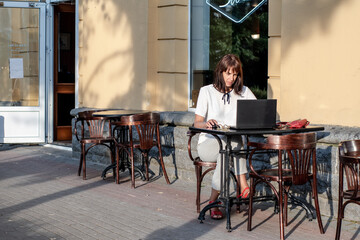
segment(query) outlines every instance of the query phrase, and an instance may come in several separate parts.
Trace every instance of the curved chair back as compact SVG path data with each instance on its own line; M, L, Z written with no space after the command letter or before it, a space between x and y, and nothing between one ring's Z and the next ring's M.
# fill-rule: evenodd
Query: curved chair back
M316 147L316 136L314 132L309 132L311 133L303 133L284 135L272 135L267 138L267 144L273 149L285 150L289 150L303 148L307 149L311 148Z
M76 118L74 129L74 132L77 139L79 141L86 139L102 138L106 137L110 137L112 136L111 131L111 122L112 118L106 117L96 117L92 115L95 111L92 110L90 111L79 112ZM80 136L79 136L77 128L78 121L79 122L81 123L81 132ZM109 133L105 135L105 126L107 126ZM85 125L87 126L88 130L88 132L85 131Z
M117 146L118 149L125 149L129 147L130 151L125 151L129 154L131 166L131 177L132 187L135 188L135 174L134 153L134 149L139 149L142 154L143 160L145 163L146 176L146 180L149 180L148 161L148 154L151 148L155 146L159 149L159 162L161 166L163 173L168 184L170 184L165 167L163 160L162 153L160 138L160 132L159 128L160 120L160 113L148 112L150 113L145 113L126 116L121 117L120 121L112 123L114 130L120 127L128 127L129 142L118 141ZM116 157L117 165L117 183L119 183L119 175L118 173L120 164L119 159L119 150L117 150L117 159ZM133 128L136 129L138 135L138 139L134 139L133 132Z
M347 184L347 189L344 193L344 198L355 199L360 197L358 193L360 190L360 174L359 170L360 154L360 140L352 140L348 141L340 142L339 149L339 157L340 163L344 170L345 175ZM339 170L342 171L342 169Z
M316 154L316 138L315 133L305 133L301 134L293 134L280 136L276 135L268 137L267 143L271 149L283 150L286 152L292 174L292 185L301 185L305 184L308 180L309 172L311 165L315 160Z
M83 179L86 180L86 156L90 149L98 145L102 145L108 148L110 152L111 156L111 162L114 163L114 147L113 149L114 140L112 136L111 126L111 122L112 118L106 117L97 117L93 116L94 111L95 112L99 110L91 110L89 111L79 112L76 118L74 126L74 132L77 139L80 143L81 147L81 153L78 174L80 177L81 169L83 170ZM77 126L80 121L81 125L81 132L79 137ZM105 132L106 128L108 129L108 133ZM87 126L88 131L86 131L85 126ZM87 144L91 144L88 147Z
M360 140L348 140L340 143L338 148L339 152L339 189L338 212L337 227L336 231L336 235L335 239L340 239L341 226L342 220L344 217L344 211L346 207L349 203L354 203L360 206ZM344 189L344 173L345 175L347 184L347 188ZM346 200L344 203L344 198Z
M138 137L139 142L137 147L143 150L150 150L154 146L160 143L160 134L159 130L160 118L160 114L158 113L149 112L149 113L131 115L122 117L120 123L114 123L114 125L120 126L129 126L129 131L132 131L132 128L135 127L139 138ZM133 141L132 134L130 134L130 141Z
M288 167L288 171L291 171L292 180L292 184L297 185L302 185L308 182L309 176L309 171L312 164L316 164L316 134L312 132L310 133L304 133L284 135L272 135L268 137L266 143L261 143L249 142L248 145L257 148L257 150L278 150L280 155L285 153L288 160L289 167L283 166L281 161L279 161L279 168L287 169ZM252 163L250 157L250 168L252 168ZM252 151L255 152L256 148ZM252 170L256 172L253 168Z
M287 227L287 207L289 191L292 185L301 185L306 184L309 180L312 185L312 190L315 201L315 206L318 224L321 235L324 233L320 212L317 189L317 180L316 175L317 171L316 164L316 135L313 131L309 133L303 133L284 135L272 135L268 137L266 143L248 142L248 146L254 147L249 157L250 172L249 175L251 179L250 186L249 213L248 230L251 230L252 218L252 203L256 185L260 182L265 182L273 191L277 197L279 209L280 237L284 240L284 222ZM276 150L278 153L278 168L255 170L252 163L252 159L254 152L261 150ZM278 182L278 188L277 190L271 182ZM307 209L306 205L300 204L302 206ZM297 201L293 197L292 200ZM312 171L309 170L312 166ZM288 162L284 161L285 158Z

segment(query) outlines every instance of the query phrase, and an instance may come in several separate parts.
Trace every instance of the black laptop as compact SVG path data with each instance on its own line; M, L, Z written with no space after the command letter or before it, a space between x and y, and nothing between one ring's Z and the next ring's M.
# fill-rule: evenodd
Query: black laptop
M237 111L236 124L235 129L270 129L276 127L276 115L277 99L259 99L257 100L237 100Z

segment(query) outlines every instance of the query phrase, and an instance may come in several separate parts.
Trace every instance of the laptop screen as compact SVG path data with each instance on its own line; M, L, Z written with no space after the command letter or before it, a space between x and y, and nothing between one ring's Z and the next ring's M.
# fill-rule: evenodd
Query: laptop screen
M259 99L257 100L237 100L237 104L236 129L265 129L274 128L276 125L276 113L277 99Z

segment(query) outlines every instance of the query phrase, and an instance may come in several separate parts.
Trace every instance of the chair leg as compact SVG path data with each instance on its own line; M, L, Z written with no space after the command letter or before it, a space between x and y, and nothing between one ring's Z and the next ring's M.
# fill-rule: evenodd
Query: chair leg
M321 235L325 233L322 222L320 211L318 198L317 185L316 177L316 173L314 173L313 182L312 180L313 188L313 195L315 200L315 204L317 219L318 224Z
M82 153L83 151L82 158L82 162L83 176L83 180L86 180L86 157L85 144L82 144Z
M320 211L318 197L317 190L315 194L314 192L315 201L316 211L317 218L319 229L321 234L324 234L325 233L322 222Z
M201 212L200 211L200 203L201 189L201 185L202 177L201 179L202 171L202 167L200 166L195 166L195 170L197 186L196 201L197 213Z
M341 229L343 215L342 206L343 199L342 198L340 199L339 197L338 211L338 215L336 231L336 235L335 240L339 240L340 239Z
M130 160L131 162L131 187L134 188L135 188L135 171L134 156L134 152L132 147L130 152L131 152Z
M143 156L145 164L145 173L146 181L149 181L149 168L148 157L148 153L146 152L142 154L144 155Z
M116 162L116 183L119 184L119 175L120 168L119 164L120 166L119 155L119 151L120 151L117 145L115 146Z
M252 222L253 206L253 198L255 191L254 178L250 177L250 189L249 198L248 215L248 223L247 230L250 231L252 230Z
M279 215L280 233L280 239L283 240L284 240L284 207L283 190L283 184L281 180L279 183L279 190L278 194L279 198Z
M291 186L284 186L284 222L285 226L288 226L288 194L290 187Z
M288 226L288 210L287 212L288 205L287 200L288 202L288 196L286 193L284 196L284 210L283 208L284 214L284 225L285 227Z
M79 161L78 176L80 176L81 175L82 165L83 154L84 154L82 150L81 149L81 153Z
M163 159L161 146L160 142L160 138L157 139L158 143L159 157L163 173L165 177L167 184L171 184L170 183L165 167Z
M335 240L339 240L340 238L341 229L342 219L344 217L343 204L343 166L341 161L340 160L340 165L339 170L340 168L339 177L339 185L338 204L338 215L336 231L336 235Z
M115 162L115 152L116 150L114 145L115 145L114 143L110 143L110 149L111 159L111 163L114 164ZM113 168L113 178L117 177L116 176L116 168L117 167Z
M240 182L238 182L236 178L235 176L236 184L236 196L239 196L241 193L240 186ZM239 202L236 207L237 214L238 212L239 214L241 210L240 207L241 204Z

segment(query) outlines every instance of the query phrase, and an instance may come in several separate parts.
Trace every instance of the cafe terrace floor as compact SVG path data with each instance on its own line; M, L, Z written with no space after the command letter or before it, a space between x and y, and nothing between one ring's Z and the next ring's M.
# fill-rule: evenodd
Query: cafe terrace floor
M15 239L47 239L51 240L70 239L182 239L190 240L195 239L279 239L278 215L274 214L270 204L256 205L252 231L247 231L247 206L242 206L242 213L236 213L234 206L231 216L233 231L228 233L226 229L226 220L212 220L207 212L205 222L201 225L197 219L198 215L195 209L195 183L183 180L172 180L172 185L167 185L163 176L150 182L143 182L139 179L136 183L137 189L131 189L128 176L123 176L120 184L116 185L111 176L104 180L99 176L104 166L91 164L87 164L87 181L77 176L78 159L73 159L71 149L42 146L8 145L0 145L0 239L10 240ZM334 239L336 227L336 217L322 217L326 233L322 236L319 232L316 220L308 221L305 217L305 212L296 208L289 211L289 226L285 228L285 239ZM360 239L360 228L358 223L344 221L341 239ZM205 199L209 191L204 191L203 199Z

